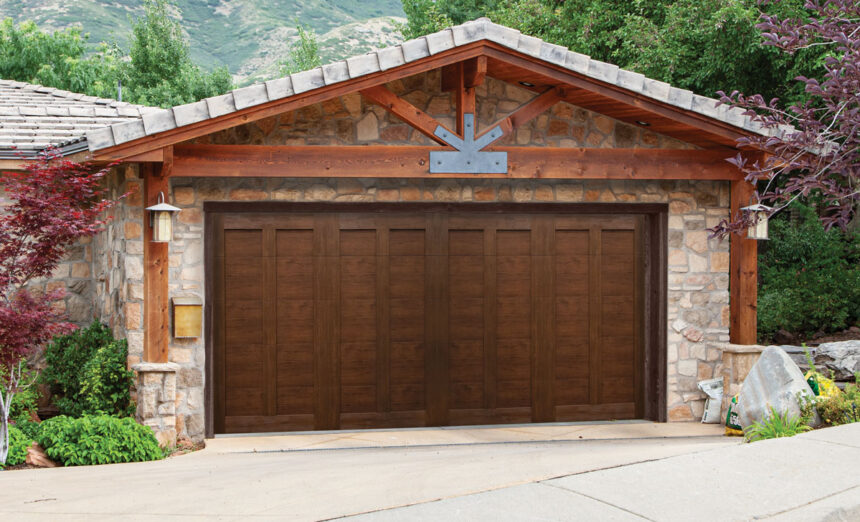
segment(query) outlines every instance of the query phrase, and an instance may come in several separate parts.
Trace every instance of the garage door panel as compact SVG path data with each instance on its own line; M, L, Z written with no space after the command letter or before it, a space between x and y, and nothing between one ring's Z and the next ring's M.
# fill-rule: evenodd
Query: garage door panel
M578 377L576 378L556 378L554 385L554 406L562 405L585 404L589 402L589 377Z
M496 332L499 339L526 339L531 337L531 313L529 295L527 294L519 297L508 297L498 298L496 302L497 318L497 328Z
M297 343L281 344L277 344L277 359L278 385L285 384L289 384L295 386L314 386L313 372L314 362L312 342Z
M296 414L314 414L314 388L310 386L295 385L295 386L286 385L277 387L277 411L279 415Z
M375 256L376 252L377 230L340 230L340 255L345 257L356 256Z
M313 342L313 331L312 327L314 316L314 302L311 300L302 300L280 299L276 302L276 314L278 318L276 325L276 335L279 340L292 343Z
M313 243L314 231L311 229L295 230L283 229L276 230L276 241L275 250L277 257L281 258L309 256L313 256Z
M224 373L215 376L219 430L244 431L420 426L428 423L457 424L631 418L637 410L642 323L641 250L635 217L509 213L503 214L451 211L440 213L363 213L267 214L254 219L226 216L218 260L222 289L215 308L223 328L216 354Z
M341 332L341 340L358 341L375 340L377 335L376 326L376 301L372 299L350 299L346 298L341 301L341 320L340 324Z
M424 410L426 406L425 403L425 390L423 385L414 383L406 384L398 384L392 383L390 387L391 391L391 398L390 402L392 411L407 411Z
M228 260L243 257L261 257L263 250L263 235L262 230L225 230L223 239L224 245L225 256Z
M448 255L452 257L467 256L482 256L484 243L483 238L484 233L483 230L449 230L448 237Z
M504 255L513 256L522 255L527 256L531 254L531 230L497 230L496 235L497 255Z
M391 229L389 232L389 254L392 256L423 256L425 253L425 230L401 230Z
M555 230L555 253L557 256L577 258L581 256L587 256L589 251L590 232L587 230Z
M277 297L287 299L312 299L313 295L313 258L310 256L299 257L294 255L288 256L279 256L276 261L277 272L276 279Z
M424 322L425 312L424 313L425 303L423 298L417 299L398 299L390 299L390 337L392 341L400 341L419 340L423 341L425 332Z
M238 258L233 262L225 264L225 299L231 302L260 300L263 296L263 264L261 258Z
M231 388L232 393L227 395L225 408L227 416L253 415L264 415L263 398L264 394L262 388L258 387L242 387L236 386Z

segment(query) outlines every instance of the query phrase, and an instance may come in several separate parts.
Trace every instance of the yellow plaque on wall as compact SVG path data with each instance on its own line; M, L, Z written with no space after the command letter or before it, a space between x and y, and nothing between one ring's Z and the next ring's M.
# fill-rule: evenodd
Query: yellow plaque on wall
M202 301L196 296L190 297L173 297L173 338L197 338L201 337L202 331Z

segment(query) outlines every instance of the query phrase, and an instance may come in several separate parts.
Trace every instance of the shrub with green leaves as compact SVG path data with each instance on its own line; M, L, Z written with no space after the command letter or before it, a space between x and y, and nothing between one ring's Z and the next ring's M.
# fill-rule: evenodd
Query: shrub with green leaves
M772 239L763 250L759 259L761 282L758 303L758 333L763 342L770 341L774 333L781 329L806 336L820 330L827 332L838 331L858 322L860 318L860 237L855 233L846 233L836 229L825 231L813 210L796 203L791 209L799 218L795 224L788 216L772 220L771 231Z
M808 426L802 417L792 416L787 412L781 413L774 408L770 407L770 414L760 421L755 422L744 430L744 436L748 442L785 437L791 437L804 432L810 431L812 428Z
M158 460L164 458L164 453L158 445L151 428L138 424L131 418L120 418L104 415L91 415L78 418L63 416L55 417L42 422L39 431L37 440L49 458L66 466L90 465Z
M25 463L28 447L32 444L33 440L27 435L15 426L9 426L10 444L9 452L6 461L5 466L13 466ZM4 467L0 464L0 468Z
M67 335L59 336L47 347L46 356L47 366L41 375L42 382L49 385L55 394L54 401L62 414L77 417L89 414L103 414L121 416L131 415L135 412L130 396L130 390L133 383L133 372L127 369L127 340L114 340L111 332L104 324L94 321L90 326Z

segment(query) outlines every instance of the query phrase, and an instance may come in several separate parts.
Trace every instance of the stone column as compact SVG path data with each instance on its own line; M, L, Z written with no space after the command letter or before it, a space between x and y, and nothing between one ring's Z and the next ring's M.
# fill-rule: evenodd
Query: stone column
M752 368L758 360L765 347L758 345L741 345L726 343L712 343L711 348L721 351L722 355L716 366L714 377L723 377L723 384L724 388L721 414L724 418L731 398L740 392L741 386Z
M176 445L177 436L176 427L176 375L180 367L174 363L161 363L143 362L131 366L137 376L137 421L152 428L160 446L165 447L172 447Z

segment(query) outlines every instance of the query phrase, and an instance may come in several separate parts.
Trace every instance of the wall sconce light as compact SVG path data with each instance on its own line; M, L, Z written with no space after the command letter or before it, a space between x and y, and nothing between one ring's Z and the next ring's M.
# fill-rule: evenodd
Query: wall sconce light
M768 240L768 223L769 215L773 208L764 205L760 203L757 203L740 209L746 214L744 215L752 217L754 224L749 227L747 231L747 239Z
M200 338L202 331L202 303L201 299L195 296L189 296L185 297L175 297L172 299L173 307L173 336L178 339L183 338Z
M158 196L158 204L145 208L149 212L150 222L150 226L152 230L151 242L168 242L172 240L173 234L173 215L179 212L180 208L170 205L164 202L164 193L160 192Z

